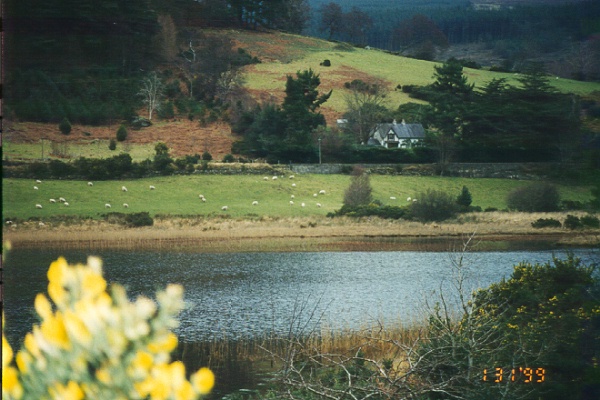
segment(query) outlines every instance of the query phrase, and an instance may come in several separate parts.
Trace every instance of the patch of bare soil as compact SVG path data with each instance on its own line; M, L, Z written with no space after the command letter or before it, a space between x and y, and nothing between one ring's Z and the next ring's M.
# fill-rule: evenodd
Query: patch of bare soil
M137 144L152 144L160 141L165 143L171 150L171 155L175 157L202 153L208 151L216 159L222 159L224 155L231 153L231 144L238 139L232 132L229 125L224 123L216 123L201 127L198 121L190 121L186 119L175 119L170 121L159 121L151 126L137 130L129 128L127 142ZM95 126L73 125L71 133L64 136L59 130L57 124L53 124L26 122L10 123L5 128L4 139L15 143L37 143L42 139L60 143L69 142L88 142L94 139L108 140L115 138L119 125Z

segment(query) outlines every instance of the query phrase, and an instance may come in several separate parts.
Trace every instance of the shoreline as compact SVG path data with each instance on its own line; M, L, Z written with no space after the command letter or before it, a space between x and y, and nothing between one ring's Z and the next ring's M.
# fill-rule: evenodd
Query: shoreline
M412 221L378 219L322 218L317 217L278 219L205 219L173 218L156 220L152 227L128 228L100 221L86 221L71 225L61 224L41 227L33 222L16 227L3 227L3 241L10 241L12 248L48 248L94 250L98 249L188 251L197 252L294 252L301 251L314 252L337 251L444 251L460 249L472 237L469 247L470 251L492 251L537 249L600 248L600 230L534 229L529 221L537 219L539 215L523 215L515 213L494 216L466 215L461 219L440 223L424 224Z

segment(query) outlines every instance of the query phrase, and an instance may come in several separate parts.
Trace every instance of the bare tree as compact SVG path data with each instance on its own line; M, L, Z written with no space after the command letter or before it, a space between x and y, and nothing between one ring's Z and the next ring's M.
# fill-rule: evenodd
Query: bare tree
M153 112L159 110L161 104L163 89L163 85L161 80L156 73L157 72L152 72L151 74L142 80L142 87L138 93L139 95L143 97L143 101L146 105L148 110L148 119L151 120Z
M345 97L347 110L344 116L348 121L348 125L347 129L353 134L357 143L362 143L366 144L373 128L379 123L383 122L390 115L389 111L385 106L389 90L380 82L374 82L370 83L361 81L353 81L346 86L351 90Z

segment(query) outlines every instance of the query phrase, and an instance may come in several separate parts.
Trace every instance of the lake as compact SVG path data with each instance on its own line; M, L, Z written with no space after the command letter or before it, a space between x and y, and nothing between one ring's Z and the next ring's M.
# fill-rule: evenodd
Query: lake
M194 342L217 339L253 338L267 334L284 334L292 328L298 333L305 326L333 329L366 327L380 321L410 323L424 314L422 310L425 299L434 300L441 287L449 291L455 269L452 260L458 254L445 252L379 252L249 253L208 254L187 252L121 251L100 251L93 254L103 258L106 281L123 283L132 299L142 294L151 297L168 283L183 284L186 308L180 315L181 326L176 331L182 342ZM50 263L62 254L70 263L85 262L88 254L80 251L32 250L12 250L4 265L4 302L6 322L5 333L13 346L20 341L36 320L33 304L36 293L46 291L47 281L46 272ZM463 264L470 288L485 287L510 275L513 266L519 262L544 263L551 260L553 255L564 256L566 251L467 252ZM599 260L598 252L590 249L577 249L572 252L587 262Z

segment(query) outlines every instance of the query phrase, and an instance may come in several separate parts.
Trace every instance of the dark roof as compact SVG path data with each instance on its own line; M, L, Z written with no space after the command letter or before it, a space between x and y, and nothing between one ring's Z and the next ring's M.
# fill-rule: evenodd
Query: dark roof
M385 138L391 129L399 139L425 139L425 130L421 124L415 124L397 123L382 123L377 125L373 132L371 136L377 138Z

